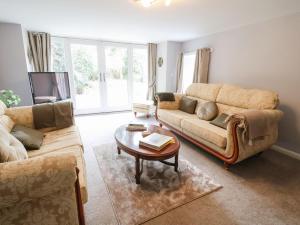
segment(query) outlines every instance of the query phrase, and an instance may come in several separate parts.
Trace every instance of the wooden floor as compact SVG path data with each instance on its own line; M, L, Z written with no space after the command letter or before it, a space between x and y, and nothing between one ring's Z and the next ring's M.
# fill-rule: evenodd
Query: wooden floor
M214 224L247 224L251 225L258 224L274 225L287 224L300 224L300 162L271 150L264 153L260 156L251 158L231 167L229 171L224 170L222 162L195 146L180 138L182 146L180 152L180 156L185 158L198 167L224 187L221 190L194 201L156 218L146 223L147 224L175 225L183 224L190 225L203 224L207 225ZM98 146L105 143L111 143L115 141L113 135L116 128L135 119L132 114L127 113L119 113L84 116L77 117L76 122L80 129L85 148L85 154L87 170L89 200L85 207L85 212L86 220L88 225L112 225L117 224L113 209L99 170L93 151L93 146ZM141 117L137 120L152 124L157 122L152 118L148 119Z

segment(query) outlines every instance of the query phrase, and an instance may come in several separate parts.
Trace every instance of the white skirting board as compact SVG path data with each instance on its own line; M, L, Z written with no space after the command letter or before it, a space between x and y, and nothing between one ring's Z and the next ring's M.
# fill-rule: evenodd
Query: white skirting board
M271 149L286 155L296 159L299 160L300 160L300 154L292 151L290 150L277 145L273 145L271 148Z

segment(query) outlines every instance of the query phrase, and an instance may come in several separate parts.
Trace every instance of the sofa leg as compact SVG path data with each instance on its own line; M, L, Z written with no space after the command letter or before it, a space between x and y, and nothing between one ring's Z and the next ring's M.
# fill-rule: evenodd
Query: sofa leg
M226 162L224 162L224 166L225 170L229 170L230 164Z
M162 122L161 124L160 122L159 125L162 129L163 125Z
M134 116L137 117L137 112L134 112Z

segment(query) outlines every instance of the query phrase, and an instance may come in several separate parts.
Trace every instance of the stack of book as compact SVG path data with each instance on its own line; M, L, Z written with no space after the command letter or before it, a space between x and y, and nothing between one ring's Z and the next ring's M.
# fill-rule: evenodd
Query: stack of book
M159 151L166 147L168 145L172 143L175 143L175 141L173 137L160 134L156 133L153 133L143 138L139 141L140 146L146 147L152 149Z
M144 131L148 129L143 125L145 124L137 123L130 123L129 125L128 123L127 130L130 131Z

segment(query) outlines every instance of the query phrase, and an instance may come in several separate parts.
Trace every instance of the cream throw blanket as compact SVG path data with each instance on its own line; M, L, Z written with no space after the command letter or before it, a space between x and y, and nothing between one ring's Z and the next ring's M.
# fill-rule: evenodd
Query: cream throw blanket
M231 115L227 120L234 119L236 119L240 121L239 127L243 129L242 137L244 142L248 143L249 145L253 145L253 141L260 139L264 139L263 138L272 134L272 125L278 121L278 116L274 115L274 113L268 110L247 110L246 112Z

